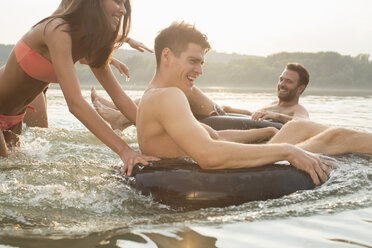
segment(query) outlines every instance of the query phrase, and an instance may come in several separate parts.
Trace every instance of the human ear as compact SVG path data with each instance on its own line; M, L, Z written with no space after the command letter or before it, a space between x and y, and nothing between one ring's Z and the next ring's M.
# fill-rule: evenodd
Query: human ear
M170 60L172 53L170 49L168 48L164 48L162 52L162 57L161 55L162 61L166 64L168 64Z
M301 95L304 91L306 87L306 85L302 84L303 85L299 86L299 92Z

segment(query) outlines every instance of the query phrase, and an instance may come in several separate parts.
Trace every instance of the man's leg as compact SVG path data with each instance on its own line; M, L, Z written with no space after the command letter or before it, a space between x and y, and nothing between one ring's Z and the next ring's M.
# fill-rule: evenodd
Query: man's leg
M91 93L91 98L93 105L95 109L103 119L109 123L114 130L118 129L119 130L123 130L128 127L132 125L132 124L116 107L111 101L105 99L105 98L98 96L94 88L92 88ZM141 99L138 99L134 100L135 104L138 105L140 100Z
M361 132L339 127L330 127L310 121L296 120L287 123L282 128L270 141L269 143L288 143L293 144L309 152L320 153L328 155L332 155L350 153L365 153L372 154L372 134L370 133Z
M115 104L112 102L98 95L94 87L92 87L91 92L91 100L93 104L96 101L100 102L103 105L112 109L118 110ZM138 105L137 102L136 104Z
M201 123L201 124L208 132L212 139L217 140L221 140L239 143L259 143L265 141L269 139L277 133L279 131L275 128L273 127L262 128L258 129L244 130L223 130L217 131L205 124Z
M313 137L329 128L329 127L321 124L306 120L293 120L286 123L280 130L268 143L287 143L295 145L304 141L312 137Z
M348 129L339 127L332 127L305 141L297 145L305 150L316 153L320 153L328 155L333 155L351 153L357 153L372 154L372 134Z
M123 130L128 127L132 125L132 123L119 111L115 109L108 107L104 105L99 101L92 102L95 109L102 118L109 123L113 130Z
M279 130L273 127L267 127L265 128L254 129L246 130L223 130L217 131L220 140L228 141L232 142L250 144L254 144L261 143L268 140L275 135L278 131Z

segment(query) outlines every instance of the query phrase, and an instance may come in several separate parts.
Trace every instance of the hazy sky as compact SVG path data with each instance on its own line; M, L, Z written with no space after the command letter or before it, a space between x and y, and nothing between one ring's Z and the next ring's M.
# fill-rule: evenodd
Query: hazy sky
M266 55L283 51L294 52L300 51L304 52L335 51L345 55L356 55L362 53L372 54L372 0L314 0L310 1L300 0L172 0L133 0L133 24L130 36L152 47L154 38L158 30L167 26L173 21L185 21L196 24L198 28L208 36L213 49L220 52L237 53L253 55ZM13 44L35 23L50 14L58 5L61 0L0 0L0 43Z

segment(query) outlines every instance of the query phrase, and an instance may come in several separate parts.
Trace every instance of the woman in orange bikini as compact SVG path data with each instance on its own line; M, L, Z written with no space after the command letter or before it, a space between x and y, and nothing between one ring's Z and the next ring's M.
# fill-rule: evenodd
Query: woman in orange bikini
M27 126L32 127L39 127L48 128L47 102L46 95L47 88L44 92L34 99L34 101L30 104L32 108L27 109L23 121ZM147 51L153 53L153 51L147 47L142 43L132 38L126 37L125 42L129 44L132 48L137 50L141 52ZM110 64L114 66L121 74L125 74L128 79L130 76L128 67L120 61L112 57ZM55 15L60 14L71 4L73 0L61 0L61 2L57 9L53 14ZM81 64L87 63L83 60L79 60Z
M89 65L93 73L118 107L134 124L137 107L125 93L114 76L109 66L112 52L121 45L128 35L131 22L131 5L130 0L73 0L66 10L61 13L46 18L38 23L28 32L19 41L10 55L6 64L0 70L0 129L0 156L8 156L8 150L7 145L16 145L18 136L22 130L22 120L28 105L51 83L59 83L70 111L74 115L97 137L120 156L124 164L123 172L130 174L134 164L138 162L148 164L147 160L156 159L135 152L118 136L111 129L85 100L82 96L74 65L79 60L84 59Z

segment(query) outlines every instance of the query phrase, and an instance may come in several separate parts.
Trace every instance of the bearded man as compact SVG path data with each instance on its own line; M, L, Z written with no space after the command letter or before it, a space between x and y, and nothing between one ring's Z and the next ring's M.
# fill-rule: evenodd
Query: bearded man
M305 107L299 104L299 98L306 88L309 82L309 74L305 67L298 63L288 63L279 78L277 85L277 92L278 100L252 113L248 110L230 107L231 106L222 106L223 110L227 113L236 113L240 114L251 115L252 119L257 121L270 119L277 122L286 123L291 120L296 118L309 119L309 114Z

